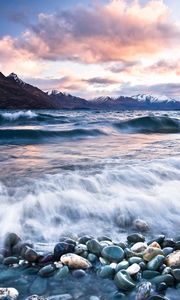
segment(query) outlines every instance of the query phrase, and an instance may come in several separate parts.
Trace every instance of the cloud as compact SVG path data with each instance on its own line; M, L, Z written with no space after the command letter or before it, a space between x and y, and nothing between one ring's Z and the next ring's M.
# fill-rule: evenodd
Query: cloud
M164 60L159 60L159 61L148 67L146 71L160 73L164 74L167 73L173 72L177 74L178 75L180 75L180 64L179 60L173 61L175 60L170 61Z
M123 61L123 60L120 62L118 62L110 65L108 68L111 72L116 73L130 72L133 68L138 66L141 63L137 61Z
M0 68L6 75L12 72L16 72L17 73L26 75L31 74L32 76L35 75L39 74L40 70L42 70L43 66L43 63L40 64L39 62L32 60L32 56L30 52L25 49L17 49L15 46L15 39L14 39L10 36L6 36L0 39Z
M143 56L147 57L152 55L179 43L180 35L180 30L177 24L170 20L170 12L168 8L162 0L152 0L143 5L140 4L138 0L129 2L124 0L112 0L105 4L95 4L90 7L81 6L52 14L39 13L38 22L32 26L17 40L15 44L17 48L24 49L29 52L36 58L40 58L46 60L75 60L87 63L100 63L127 60L137 60Z
M89 84L101 86L104 86L111 85L119 83L119 81L114 79L109 78L95 77L93 78L82 80L85 82Z

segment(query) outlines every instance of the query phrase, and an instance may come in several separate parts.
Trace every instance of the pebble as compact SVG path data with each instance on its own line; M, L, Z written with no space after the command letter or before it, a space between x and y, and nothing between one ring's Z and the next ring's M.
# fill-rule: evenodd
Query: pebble
M78 254L67 253L69 254L62 255L60 261L61 259L61 262L65 265L66 265L71 268L76 269L86 269L92 267L91 263L86 259L77 255Z
M127 272L131 275L135 275L141 270L140 266L136 263L133 264L126 269Z
M125 291L129 291L135 288L135 283L130 276L126 270L123 270L116 273L115 278L114 280L118 288L120 288L120 289Z
M144 242L145 241L145 237L142 235L138 233L133 233L135 234L128 235L127 238L128 242L131 243Z
M9 297L9 299L16 300L19 295L19 292L14 288L0 288L0 299L5 297Z
M180 281L180 269L174 269L172 272L172 273L174 277L177 281Z
M45 266L39 270L38 275L40 275L42 277L47 277L53 275L53 274L55 270L55 266L51 264Z
M139 242L135 244L131 247L131 250L135 252L140 253L144 251L145 251L146 247L147 249L147 244L142 242Z
M148 247L145 251L143 257L143 258L145 261L149 261L151 260L158 255L164 255L163 251L161 249L153 247Z
M145 221L141 219L136 219L133 223L133 227L141 232L145 232L149 230L150 229L148 223Z
M81 278L85 276L86 276L86 272L85 271L81 269L76 269L78 270L74 270L72 273L73 277L77 278Z
M157 271L159 268L163 263L165 259L165 257L161 255L157 255L157 256L153 258L153 259L149 261L147 265L147 269L154 271Z
M113 268L111 266L107 265L102 267L101 268L99 274L100 277L103 278L112 278L115 272Z
M117 264L116 269L116 273L121 270L126 269L129 267L129 262L125 260L121 261L121 262Z
M175 268L179 268L180 266L180 250L178 250L170 254L167 258L166 262L167 266Z
M87 241L86 245L89 252L94 253L92 254L100 255L102 248L103 248L99 241L96 240L96 239L92 239L88 241Z
M5 265L9 265L18 264L19 263L19 259L16 257L12 256L10 257L4 258L3 263Z
M59 260L62 255L68 253L74 252L75 247L74 246L74 245L66 243L67 242L61 242L57 244L56 244L54 248L54 256L56 260Z
M141 283L138 287L138 288L136 296L136 300L144 300L148 298L149 298L149 297L151 293L152 286L150 282L145 282Z
M64 266L58 270L54 277L55 280L60 280L68 276L69 272L69 270L68 266Z
M108 246L104 248L103 249L101 253L103 257L111 262L119 262L123 260L124 256L124 252L122 248L117 246Z
M34 262L39 258L39 254L33 249L29 247L26 247L26 249L24 255L24 259L25 259L29 262Z

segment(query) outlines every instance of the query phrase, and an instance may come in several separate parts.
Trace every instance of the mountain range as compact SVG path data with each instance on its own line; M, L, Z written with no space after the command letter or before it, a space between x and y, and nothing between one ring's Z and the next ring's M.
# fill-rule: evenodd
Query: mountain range
M170 99L166 97L157 98L156 96L140 94L135 96L120 96L115 98L111 97L101 97L90 100L85 99L60 92L56 91L53 91L50 93L45 92L36 87L22 81L15 73L11 73L10 75L6 77L0 71L0 109L99 109L99 110L103 109L122 110L120 109L137 110L180 110L180 101L174 99Z

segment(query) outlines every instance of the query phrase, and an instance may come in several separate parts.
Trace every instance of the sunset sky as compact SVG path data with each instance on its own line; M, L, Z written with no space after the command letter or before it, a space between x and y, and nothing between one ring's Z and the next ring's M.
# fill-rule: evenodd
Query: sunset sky
M104 95L134 95L140 93L150 93L154 95L165 95L173 98L180 97L180 0L86 0L80 1L76 0L0 0L0 71L6 75L12 72L17 73L20 78L46 91L54 89L88 98Z

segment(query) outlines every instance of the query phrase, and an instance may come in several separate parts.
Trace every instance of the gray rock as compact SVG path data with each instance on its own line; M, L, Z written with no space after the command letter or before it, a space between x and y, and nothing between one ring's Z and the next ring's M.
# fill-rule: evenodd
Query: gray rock
M135 234L128 235L127 238L128 242L131 243L144 242L145 241L145 237L142 235L138 233L133 233Z
M100 255L102 248L103 248L99 241L96 240L96 239L93 239L89 240L86 244L88 251L94 254L99 255Z
M151 293L152 286L150 282L145 282L141 283L138 287L138 288L136 296L136 300L144 300L148 298L149 298L149 297Z
M125 270L123 270L116 273L114 281L118 288L122 289L120 290L128 291L133 290L131 289L135 288L135 283L130 276Z

